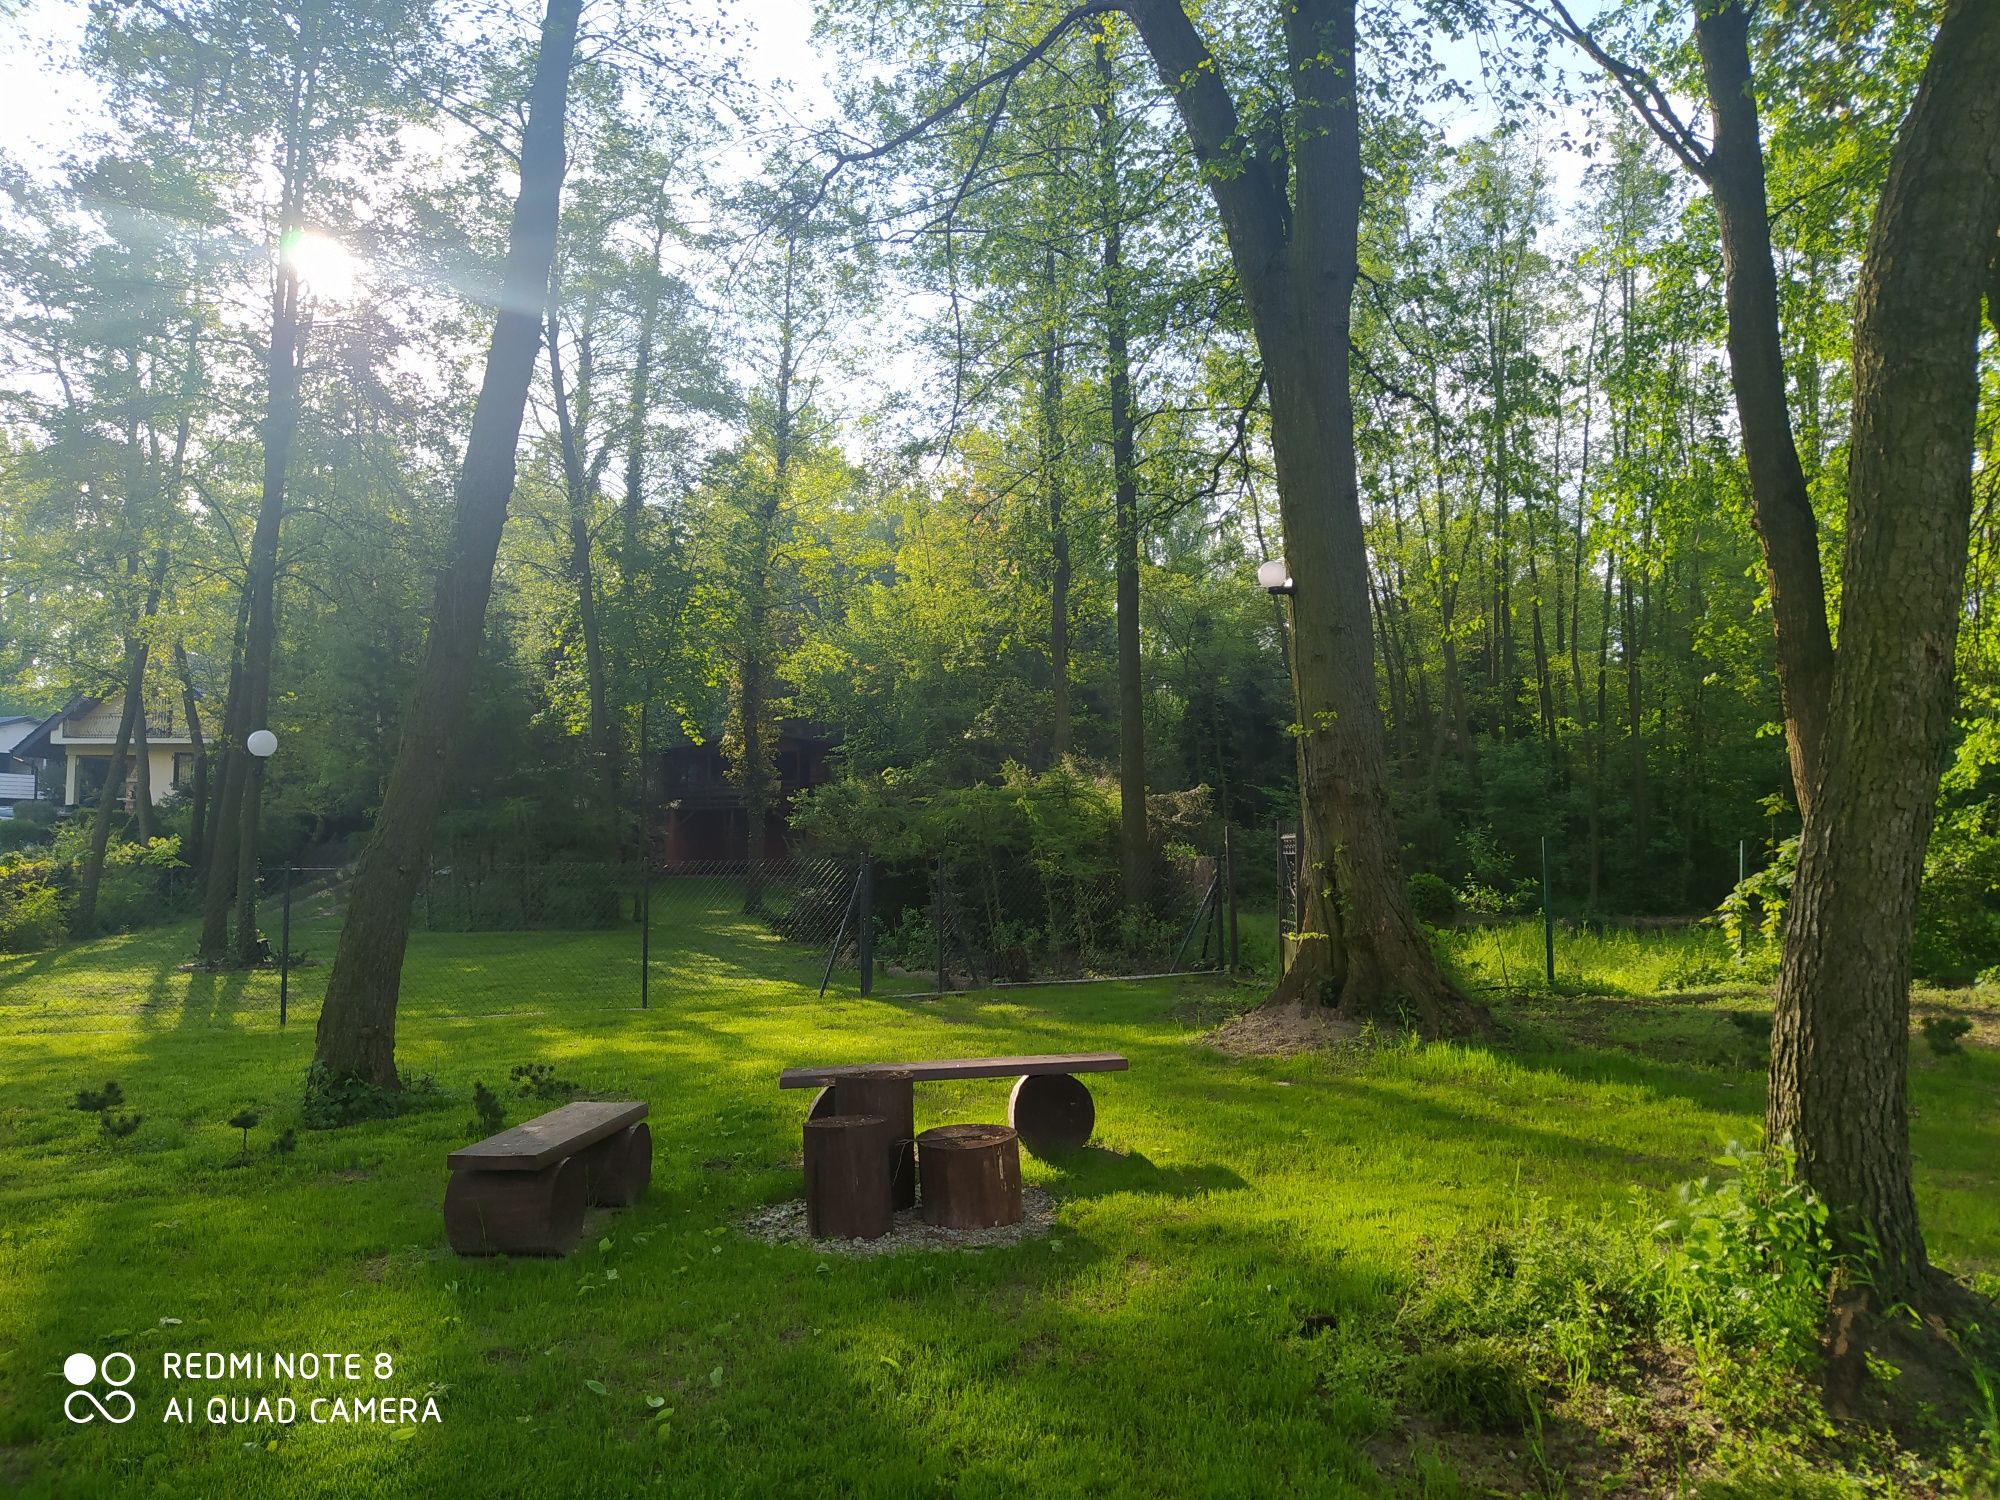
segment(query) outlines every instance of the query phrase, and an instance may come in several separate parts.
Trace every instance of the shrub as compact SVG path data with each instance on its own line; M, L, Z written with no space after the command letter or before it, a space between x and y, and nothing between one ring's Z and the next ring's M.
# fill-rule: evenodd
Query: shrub
M553 1065L545 1063L531 1063L514 1066L509 1072L521 1096L546 1100L566 1099L576 1093L578 1086L575 1082L561 1079L555 1076Z
M472 1101L474 1117L465 1128L471 1133L480 1136L490 1135L499 1132L505 1124L505 1110L498 1097L481 1081L476 1081Z
M40 881L28 880L17 884L0 881L0 952L29 952L49 947L60 941L67 929L67 919L62 898L54 887Z
M1404 1389L1417 1406L1443 1422L1460 1429L1482 1431L1520 1430L1528 1426L1536 1413L1531 1377L1521 1350L1495 1337L1478 1337L1441 1345L1413 1356L1404 1372Z
M1458 910L1458 898L1447 881L1431 872L1420 872L1409 877L1408 892L1413 913L1420 921L1435 927L1446 927L1455 921Z
M1972 1021L1960 1016L1926 1016L1919 1022L1925 1040L1933 1054L1941 1057L1962 1052L1961 1039L1972 1031Z

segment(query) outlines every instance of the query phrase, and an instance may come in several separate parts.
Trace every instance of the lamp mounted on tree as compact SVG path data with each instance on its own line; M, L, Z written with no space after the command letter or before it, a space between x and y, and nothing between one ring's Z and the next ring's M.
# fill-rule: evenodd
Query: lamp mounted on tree
M1295 583L1291 577L1285 559L1274 558L1265 561L1259 565L1256 576L1258 585L1261 589L1272 596L1293 595L1296 591Z

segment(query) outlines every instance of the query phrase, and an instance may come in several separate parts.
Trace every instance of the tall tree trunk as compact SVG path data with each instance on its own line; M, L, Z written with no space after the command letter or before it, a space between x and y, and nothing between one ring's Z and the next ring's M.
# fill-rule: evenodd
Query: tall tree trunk
M598 617L592 553L589 483L581 451L582 439L574 428L563 382L555 285L552 279L547 334L549 364L566 492L569 548L567 567L578 598L579 621L584 641L589 745L596 772L593 782L604 834L610 838L619 802L616 763L610 718L602 637Z
M1098 38L1094 57L1103 97L1099 105L1102 234L1108 394L1113 466L1115 552L1114 569L1119 714L1119 772L1123 900L1132 905L1144 902L1150 893L1151 863L1147 822L1144 711L1139 604L1140 527L1134 416L1132 410L1126 275L1123 263L1122 203L1115 102L1116 82L1106 40Z
M135 708L142 692L145 649L143 641L127 641L129 672L120 721L92 817L90 838L78 883L78 895L71 926L74 935L87 937L96 933L96 908L114 812L126 773Z
M114 810L124 782L135 726L142 723L144 710L144 684L150 646L150 629L157 612L165 578L166 551L163 546L156 553L144 605L126 644L127 669L120 723L92 819L90 840L79 877L79 892L71 926L78 935L88 936L96 930L96 909Z
M744 793L746 869L743 911L755 915L765 911L762 899L773 746L766 743L764 722L771 693L771 570L777 529L788 498L793 445L795 410L797 229L787 235L773 423L773 470L771 487L759 499L753 519L753 555L745 582L750 598L740 673L740 774Z
M198 700L183 640L176 639L173 650L174 667L181 685L183 708L191 743L190 800L189 839L183 850L183 863L198 871L202 863L208 796L207 756Z
M1366 549L1359 501L1349 360L1351 301L1358 270L1358 234L1363 185L1357 93L1354 0L1294 0L1283 19L1295 106L1290 195L1274 158L1262 153L1244 162L1241 123L1215 61L1178 0L1128 0L1127 6L1176 104L1217 206L1264 361L1270 400L1273 452L1290 571L1295 581L1293 675L1301 721L1297 744L1301 801L1301 872L1306 904L1301 953L1271 1000L1332 999L1350 1016L1408 1014L1433 1035L1483 1026L1487 1019L1445 976L1410 911L1387 794L1383 725L1378 705L1369 613Z
M1790 1141L1802 1177L1831 1206L1844 1241L1879 1251L1873 1289L1886 1305L1922 1295L1928 1268L1912 1183L1906 1090L1912 938L1919 881L1952 719L1954 657L1964 586L1972 496L1970 470L1977 415L1980 297L2000 217L2000 13L1991 0L1952 0L1943 15L1915 101L1896 143L1858 286L1841 632L1816 795L1807 811L1777 993L1767 1125L1771 1139Z
M497 551L516 474L516 451L529 387L541 344L541 313L553 260L565 161L565 115L581 0L549 0L523 135L519 193L513 213L498 309L457 487L452 545L437 585L432 620L397 755L372 835L360 859L317 1028L314 1067L322 1086L352 1077L385 1089L397 1086L394 1044L397 1001L413 898L426 870L436 820L447 794L452 760L473 682Z
M1041 456L1051 562L1049 645L1052 700L1051 761L1059 761L1071 748L1069 661L1069 592L1073 576L1067 524L1062 466L1062 397L1064 376L1060 333L1052 304L1043 356L1040 398ZM1053 305L1056 288L1053 250L1048 252L1045 263L1045 283Z
M1749 477L1752 511L1768 574L1777 665L1797 805L1802 814L1810 807L1834 664L1817 528L1790 418L1757 102L1750 66L1747 8L1738 0L1718 5L1695 3L1695 32L1713 124L1713 140L1704 171L1717 214L1724 265L1728 355Z
M272 299L267 364L267 398L262 435L262 488L251 542L245 586L247 609L238 725L226 741L219 799L224 823L232 826L233 860L211 858L197 958L212 965L228 958L243 966L255 960L259 835L265 761L248 753L242 737L266 726L276 628L275 593L287 471L298 427L303 345L302 286L292 252L303 227L319 63L316 18L308 11L301 16L301 49L287 112L281 165L280 253ZM232 883L235 909L234 944L228 930Z

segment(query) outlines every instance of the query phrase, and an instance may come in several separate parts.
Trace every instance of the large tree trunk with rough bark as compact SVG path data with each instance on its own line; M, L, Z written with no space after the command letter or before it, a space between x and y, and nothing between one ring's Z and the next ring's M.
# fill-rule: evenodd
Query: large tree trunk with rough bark
M1806 817L1777 994L1767 1131L1796 1151L1799 1174L1832 1208L1845 1243L1880 1251L1874 1291L1887 1303L1921 1296L1928 1273L1912 1183L1906 1090L1912 933L1923 860L1951 724L1955 646L1967 562L1981 298L2000 213L2000 12L1992 0L1954 0L1945 12L1913 108L1901 131L1871 233L1858 291L1842 621L1817 793Z
M432 620L400 745L371 838L360 859L316 1035L315 1066L325 1084L352 1078L386 1089L397 1085L394 1049L396 1009L413 899L426 870L435 823L447 793L451 764L473 681L497 551L516 474L516 451L529 387L541 345L542 313L553 258L565 164L565 115L581 0L549 0L522 142L519 195L514 210L496 320L457 487L452 545L437 586Z
M1179 0L1132 0L1126 5L1175 101L1219 211L1264 361L1270 400L1273 453L1294 596L1293 681L1301 720L1298 737L1304 942L1273 1003L1326 999L1350 1016L1406 1016L1432 1035L1481 1028L1486 1016L1446 978L1410 909L1386 787L1386 749L1376 687L1364 535L1358 493L1349 361L1351 296L1358 272L1358 234L1363 182L1356 89L1355 0L1296 0L1282 9L1295 109L1288 195L1281 147L1250 148L1218 68Z

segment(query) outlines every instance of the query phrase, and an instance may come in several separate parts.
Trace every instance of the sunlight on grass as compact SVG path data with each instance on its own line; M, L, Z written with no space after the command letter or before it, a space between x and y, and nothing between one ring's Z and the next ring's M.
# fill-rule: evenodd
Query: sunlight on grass
M1725 1001L1624 1000L1666 943L1605 937L1575 962L1603 982L1591 994L1530 997L1504 1014L1516 1037L1507 1051L1382 1037L1372 1050L1238 1062L1206 1049L1188 1015L1221 1013L1255 993L1202 982L1122 983L920 1001L813 994L819 977L753 925L719 912L715 926L657 935L653 1011L637 1013L629 933L419 934L412 946L399 1038L404 1067L440 1090L410 1114L268 1148L297 1118L324 966L294 974L292 1026L275 1027L275 977L183 973L186 932L147 933L9 963L0 972L0 1255L0 1431L6 1488L29 1496L167 1485L184 1494L470 1493L469 1475L507 1474L507 1494L662 1493L1158 1493L1371 1495L1387 1492L1371 1455L1393 1408L1367 1382L1373 1338L1410 1287L1419 1255L1463 1230L1514 1221L1526 1194L1591 1211L1695 1174L1729 1139L1753 1139L1762 1105L1760 1059ZM798 1195L802 1095L775 1088L787 1063L1102 1048L1125 1051L1133 1069L1096 1081L1098 1140L1071 1161L1024 1166L1059 1202L1056 1234L1012 1249L855 1262L747 1240L732 1227L749 1208ZM459 1262L442 1245L443 1157L468 1137L471 1088L542 1060L592 1092L649 1099L657 1151L654 1191L636 1210L594 1216L583 1253L561 1262ZM166 1348L384 1350L398 1364L397 1391L440 1388L445 1422L409 1433L305 1425L249 1431L143 1421L107 1440L63 1421L59 1364L71 1350L134 1352L152 1417L165 1393L149 1354ZM1969 1270L2000 1264L1994 1169L2000 1056L1982 1049L1913 1070L1923 1205L1938 1253ZM1003 1118L1006 1081L923 1087L922 1123ZM111 1141L71 1098L116 1077L143 1124ZM247 1106L262 1114L245 1165L228 1116ZM331 930L302 923L295 943L330 956ZM1296 1334L1308 1318L1356 1331L1309 1342ZM508 1095L512 1122L542 1107Z

